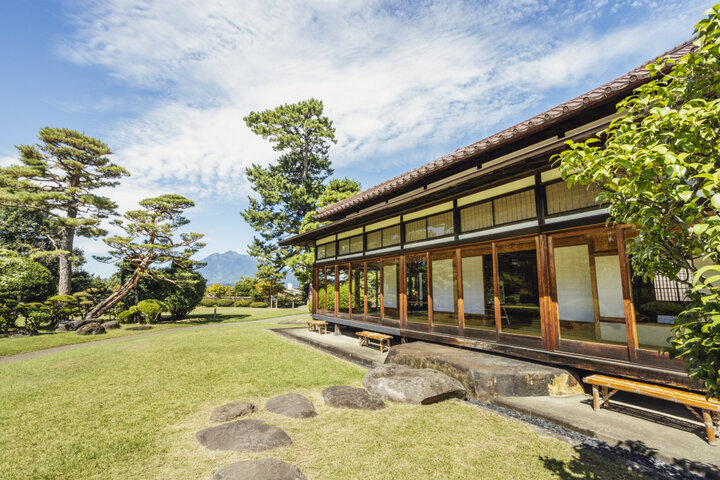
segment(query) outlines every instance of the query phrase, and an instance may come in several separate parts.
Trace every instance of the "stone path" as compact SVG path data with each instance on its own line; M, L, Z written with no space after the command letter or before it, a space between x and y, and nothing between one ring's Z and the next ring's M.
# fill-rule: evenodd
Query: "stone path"
M197 431L195 435L197 441L210 450L228 450L255 452L292 445L292 440L284 430L259 420L248 419L235 421ZM440 372L433 370L428 374L427 369L418 370L402 365L380 366L370 371L366 377L375 371L379 372L374 378L385 380L393 376L401 379L395 384L396 396L406 403L428 403L462 395L466 392L457 381ZM297 467L274 458L238 462L225 466L214 473L213 480L236 480L245 479L268 480L302 480L306 478ZM348 386L331 386L322 391L325 403L330 407L375 410L385 408L384 400L365 389ZM313 403L305 396L295 393L288 393L267 399L264 410L298 419L306 419L318 416ZM210 421L225 421L256 412L255 406L246 402L233 402L216 408L211 415Z
M87 342L66 345L28 352L2 357L0 357L0 365L2 365L61 352L92 346L98 344L132 339L155 335L163 334L179 330L223 327L264 322L276 322L279 320L285 320L307 316L305 313L293 315L255 320L243 322L216 323L205 325L196 325L185 327L179 327L174 329L158 330L144 333L112 338L95 340Z

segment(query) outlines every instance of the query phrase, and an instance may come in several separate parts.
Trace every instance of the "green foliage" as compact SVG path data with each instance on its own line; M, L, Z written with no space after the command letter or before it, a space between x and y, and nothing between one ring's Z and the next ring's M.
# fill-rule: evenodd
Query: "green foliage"
M99 189L116 186L119 178L129 174L126 170L110 162L108 155L112 153L108 146L96 139L70 129L44 127L38 133L40 144L19 146L20 164L0 169L0 205L32 209L51 219L49 236L55 244L53 249L59 259L59 277L58 291L63 294L70 293L71 289L73 243L75 235L91 238L107 234L100 226L101 221L115 212L116 204L106 197L96 194Z
M222 307L228 307L233 306L234 301L231 299L219 299L217 302L217 306Z
M199 273L174 267L162 269L162 279L143 278L137 288L138 298L142 300L156 298L165 303L172 319L182 319L200 303L204 295L206 284L205 278Z
M249 307L252 302L253 301L247 300L239 300L235 302L233 306L236 307Z
M48 325L54 325L56 322L51 308L45 304L38 302L29 302L31 303L20 304L20 310L24 318L25 329L32 334L36 334L41 326Z
M16 322L20 315L20 311L18 307L19 302L8 298L0 297L0 334L4 335L8 333L10 329L15 327Z
M49 310L52 321L52 325L56 325L61 320L70 319L79 314L80 312L79 304L80 302L78 298L71 295L57 295L47 299L45 303Z
M219 298L227 296L232 295L234 289L233 287L217 283L207 286L205 294L215 298Z
M252 296L255 291L255 285L256 281L253 277L243 276L236 283L233 288L233 292L235 296Z
M172 282L172 272L165 269L151 268L155 264L170 265L174 268L187 271L191 271L200 264L191 257L205 245L200 241L203 235L196 233L183 233L175 235L178 229L188 224L189 220L183 216L185 210L195 205L192 201L180 195L174 194L167 194L140 201L142 209L129 211L124 214L124 220L117 220L112 223L126 232L125 236L112 236L103 240L110 247L109 256L98 260L123 264L132 272L118 290L96 305L88 315L98 317L118 303L145 278L150 278Z
M266 308L268 307L268 303L264 302L252 302L249 306L252 308Z
M655 80L638 88L633 95L618 105L619 118L604 132L604 146L597 138L581 143L568 142L569 148L559 156L561 173L568 183L595 184L601 188L600 200L609 206L611 215L616 223L634 225L636 235L627 247L635 274L650 281L657 273L675 279L682 270L693 271L693 280L686 285L692 290L687 307L679 316L673 329L671 355L684 358L689 376L703 385L711 396L720 396L720 251L720 96L720 8L716 5L696 26L696 50L674 62L662 59L647 66Z
M122 323L131 323L138 322L142 314L137 306L133 305L126 310L121 311L117 316L118 321Z
M360 192L361 188L360 182L347 178L341 179L331 179L318 199L317 208L322 208L332 204ZM292 270L294 275L299 281L306 296L308 292L308 287L312 283L313 267L315 259L313 249L305 249L297 251L298 253L288 258L285 263ZM312 230L326 224L315 220L315 210L306 213L300 228L300 233Z
M201 300L200 305L206 307L213 307L217 306L217 300L215 299L211 299L205 298Z
M153 299L148 299L142 301L137 304L137 309L143 314L147 321L147 322L152 324L156 323L162 312L167 311L168 307L161 301Z
M0 250L0 297L11 299L22 302L42 301L48 296L54 294L55 280L49 270L37 262L28 259L8 250Z
M332 172L328 151L331 144L335 142L335 131L331 121L323 115L323 103L315 98L293 104L280 106L274 109L261 112L251 112L244 120L254 133L270 141L276 151L282 152L276 163L266 167L254 163L245 172L257 197L250 197L248 208L242 212L243 219L258 232L247 252L258 260L258 265L278 275L284 270L287 258L298 253L295 247L279 248L277 240L299 232L304 216L316 208L316 200L323 190L323 182ZM258 279L272 280L266 270L261 277L259 268Z

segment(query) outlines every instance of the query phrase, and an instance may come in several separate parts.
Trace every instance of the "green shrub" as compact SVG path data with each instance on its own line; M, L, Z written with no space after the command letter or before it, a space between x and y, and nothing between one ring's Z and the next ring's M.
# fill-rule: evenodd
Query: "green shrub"
M127 323L136 322L139 320L141 313L137 306L130 306L128 309L121 312L117 315L117 319L122 323Z
M24 259L13 259L16 261L11 262L7 258L0 260L0 297L11 299L21 302L29 302L42 301L55 292L56 282L49 270L40 264L36 262Z
M217 306L217 301L214 299L202 299L199 304L205 307L213 307Z
M5 298L6 299L0 298L0 334L6 334L10 328L14 328L19 317L20 313L18 306L18 302L14 300Z
M55 325L58 321L71 318L74 316L79 315L80 311L79 306L80 301L78 298L71 295L57 295L47 299L45 303L49 309L50 314L52 319L50 324Z
M233 306L233 300L231 299L221 299L217 300L217 306L222 307L228 307Z
M250 300L239 300L234 303L235 308L236 307L248 307L251 305L252 301Z
M32 302L30 303L22 304L22 309L25 319L25 329L32 333L36 333L41 326L50 324L51 326L54 322L54 318L49 308L44 304L37 302Z
M252 302L249 306L249 307L254 308L266 308L268 307L268 303L264 302Z
M163 312L168 310L167 306L162 302L158 300L152 299L148 299L142 301L138 303L137 308L146 318L148 323L156 323L158 319Z

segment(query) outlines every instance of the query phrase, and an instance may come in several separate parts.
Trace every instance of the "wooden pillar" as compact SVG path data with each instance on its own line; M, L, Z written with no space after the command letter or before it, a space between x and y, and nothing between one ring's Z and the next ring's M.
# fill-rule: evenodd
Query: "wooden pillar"
M464 319L464 298L462 270L462 262L461 249L457 248L455 251L456 273L457 289L457 308L459 335L464 336L465 317Z
M499 293L499 278L497 252L497 244L493 241L492 246L493 279L494 285L494 310L496 330L496 341L498 335L502 332L501 317L501 309Z
M339 265L335 263L334 268L334 316L337 317L339 309Z
M406 258L404 255L399 257L398 274L397 290L399 294L399 303L400 323L403 328L407 328L407 314L406 271Z
M625 318L626 322L628 346L628 352L630 361L637 362L637 345L636 324L634 308L632 297L632 291L630 281L630 271L629 260L626 253L625 244L626 239L625 232L621 225L615 225L615 232L620 268Z
M367 279L367 262L363 262L363 280L364 284L363 297L363 319L366 319L368 314L368 298L367 291L368 293L367 284L368 286Z
M430 261L430 254L428 251L425 256L426 260L426 289L428 300L428 307L427 305L428 313L428 323L429 331L432 332L433 328L433 319L434 313L433 300L431 288L432 283L431 282L432 276Z

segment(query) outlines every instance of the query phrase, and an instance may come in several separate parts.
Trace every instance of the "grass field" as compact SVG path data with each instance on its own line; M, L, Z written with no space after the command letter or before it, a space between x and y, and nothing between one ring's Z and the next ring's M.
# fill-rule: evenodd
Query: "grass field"
M324 406L320 393L324 387L336 384L360 385L364 369L287 340L267 330L269 322L200 329L178 329L163 334L95 345L0 366L0 478L5 479L182 479L209 478L215 470L234 461L272 456L297 464L309 479L343 479L624 478L628 475L620 465L606 463L593 455L537 433L520 424L456 400L429 406L392 405L378 412L338 410ZM210 452L195 441L194 432L210 425L207 418L213 407L234 400L248 400L261 407L267 398L290 391L309 395L319 412L317 418L298 420L262 411L251 415L287 430L294 445L262 453Z
M127 324L118 329L109 330L106 334L96 335L78 335L73 332L62 332L46 331L34 336L9 338L0 338L0 357L7 356L60 346L88 342L96 340L126 336L149 332L127 330L132 324ZM256 320L267 318L307 313L307 306L294 309L264 309L233 307L217 307L217 318L214 318L214 309L207 307L198 307L189 314L187 318L190 322L176 323L178 322L161 323L153 325L152 330L162 330L216 322L220 323L229 322L240 322Z

